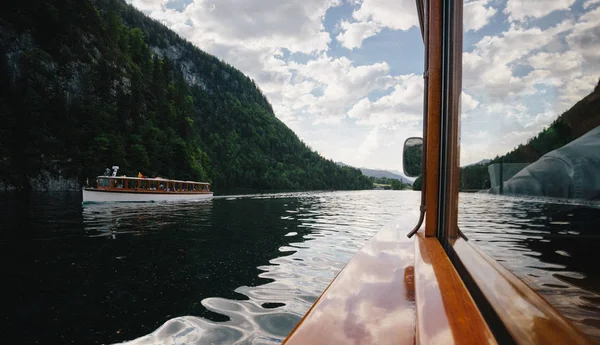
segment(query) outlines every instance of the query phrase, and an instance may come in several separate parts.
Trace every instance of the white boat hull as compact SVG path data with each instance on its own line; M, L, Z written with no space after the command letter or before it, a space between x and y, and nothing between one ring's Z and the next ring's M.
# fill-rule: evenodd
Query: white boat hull
M146 192L112 191L106 191L91 189L82 189L83 199L83 203L123 202L152 202L169 201L192 200L198 200L211 198L214 194L212 192L200 193L179 193L175 192L171 193L166 193L162 192L158 193Z

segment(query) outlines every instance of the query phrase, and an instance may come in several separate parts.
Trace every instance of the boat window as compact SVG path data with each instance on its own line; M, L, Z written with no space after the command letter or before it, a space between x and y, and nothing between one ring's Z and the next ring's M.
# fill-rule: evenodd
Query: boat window
M148 189L148 182L144 180L140 180L139 183L140 186L139 189L144 190Z
M100 187L106 188L110 187L110 179L103 178L99 178L97 181L97 186Z
M594 320L600 320L600 271L594 263L600 259L598 225L600 221L600 67L600 5L597 1L567 2L560 8L550 8L542 1L527 12L507 1L489 2L478 5L486 15L476 22L465 16L464 25L462 98L459 227L469 239L528 284L584 332L600 342L600 324Z
M175 184L175 190L177 191L181 191L181 183L177 182Z
M124 180L122 179L113 179L113 184L114 188L123 188L124 186Z

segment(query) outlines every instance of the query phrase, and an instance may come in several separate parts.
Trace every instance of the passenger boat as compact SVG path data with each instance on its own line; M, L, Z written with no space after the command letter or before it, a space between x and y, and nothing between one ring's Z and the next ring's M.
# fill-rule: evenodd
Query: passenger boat
M112 176L97 176L96 181L96 187L87 187L82 189L83 203L122 202L151 202L166 201L195 200L211 198L214 194L210 189L210 184L205 182L186 181L178 180L172 180L159 177L151 178L143 177L140 173L137 177L115 176L119 166L114 166Z
M330 284L284 341L285 345L310 344L583 344L592 344L591 340L535 291L465 237L458 228L459 161L460 138L459 131L462 80L463 0L416 0L425 51L423 138L408 138L404 151L422 151L418 175L422 176L421 211L419 222L411 232L410 224L397 222L383 228L356 254ZM405 165L405 174L415 176Z

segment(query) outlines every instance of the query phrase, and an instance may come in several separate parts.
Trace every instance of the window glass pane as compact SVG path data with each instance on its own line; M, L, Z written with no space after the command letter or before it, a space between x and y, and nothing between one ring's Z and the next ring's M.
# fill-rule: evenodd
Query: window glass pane
M465 3L461 140L461 183L459 226L466 236L539 293L584 332L600 342L600 271L595 263L600 259L598 226L600 219L600 2L584 0L562 4L559 8L542 1L525 6L512 6L506 1ZM468 14L487 13L476 18Z
M137 182L138 184L137 180L126 180L127 182L127 188L130 189L136 189L137 187Z
M598 227L600 220L600 5L598 1L583 0L554 6L545 1L533 2L526 6L512 6L508 1L481 1L465 3L461 137L461 161L459 226L466 236L534 289L589 336L600 341L600 271L596 263L600 258L600 234Z

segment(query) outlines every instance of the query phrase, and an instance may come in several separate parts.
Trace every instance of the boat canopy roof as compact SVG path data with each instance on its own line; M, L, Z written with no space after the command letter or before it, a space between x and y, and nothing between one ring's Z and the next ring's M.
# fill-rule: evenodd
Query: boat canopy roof
M178 180L174 180L162 178L161 177L151 178L142 177L142 178L137 177L117 176L103 176L101 175L96 177L99 179L123 179L132 180L153 181L164 182L185 183L189 183L206 185L210 185L210 183L204 182L190 181Z

